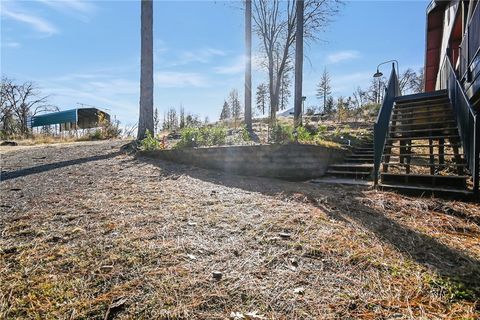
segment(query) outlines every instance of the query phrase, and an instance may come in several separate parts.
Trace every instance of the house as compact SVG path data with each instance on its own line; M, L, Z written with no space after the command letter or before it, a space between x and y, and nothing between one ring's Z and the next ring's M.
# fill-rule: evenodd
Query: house
M454 68L456 75L473 107L478 111L480 106L480 11L478 1L432 1L427 9L425 72L425 91L429 92L445 88L442 68L445 68L446 59L448 59Z

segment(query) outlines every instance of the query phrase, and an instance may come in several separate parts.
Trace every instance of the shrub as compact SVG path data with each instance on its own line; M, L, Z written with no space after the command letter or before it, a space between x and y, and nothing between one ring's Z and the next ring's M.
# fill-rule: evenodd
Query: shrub
M102 140L103 138L102 130L100 129L95 129L96 130L88 134L89 140Z
M147 151L151 151L159 149L160 144L158 140L154 138L152 134L148 129L146 132L146 138L145 138L140 142L141 148L142 150Z
M313 140L313 137L310 132L306 127L300 126L297 129L297 140L301 142L308 142Z
M251 139L250 132L248 131L246 126L244 124L241 129L241 133L243 141L250 141Z
M120 123L117 119L117 121L110 122L110 121L105 122L102 126L103 134L103 138L106 139L118 138L122 133L122 129L120 129Z
M194 147L196 146L198 141L199 129L197 128L191 127L187 127L189 128L184 128L181 132L181 138L179 142L178 142L176 146L179 147Z
M329 128L325 125L319 125L317 130L317 134L319 134L323 135L323 134L327 133L328 129Z
M202 128L201 132L203 136L206 141L206 146L215 145L224 145L226 142L227 132L226 128L222 127L218 127L214 126L215 127L206 127Z
M191 128L186 128L181 131L181 138L175 147L180 148L191 147L204 146L223 145L226 143L227 131L224 127L219 127L215 126L213 127Z
M293 128L289 125L285 125L277 122L272 128L271 133L271 141L274 143L281 143L279 144L289 143L294 141L293 132Z

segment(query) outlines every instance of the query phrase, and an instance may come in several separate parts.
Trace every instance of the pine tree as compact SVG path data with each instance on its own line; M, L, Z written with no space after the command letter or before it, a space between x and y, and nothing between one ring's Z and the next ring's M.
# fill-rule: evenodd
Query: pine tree
M185 127L185 111L183 106L180 106L180 115L179 124L179 128L182 129Z
M238 90L234 89L230 92L229 97L229 98L231 109L231 114L234 119L235 124L235 128L237 124L237 120L242 116L242 109L238 94Z
M158 112L158 108L155 108L154 113L153 119L154 121L154 132L155 130L154 134L157 134L159 129L159 124L160 120Z
M324 112L326 111L327 99L328 97L331 93L331 80L329 74L325 68L319 83L317 86L317 93L316 95L319 100L323 100L323 106Z
M231 117L231 113L230 106L227 101L224 101L224 102L220 116L220 120L223 120L227 119Z
M280 92L280 108L281 110L285 110L288 106L288 102L291 95L290 87L291 83L291 79L288 72L284 72L281 83Z
M268 89L265 83L263 83L257 86L256 99L256 106L259 111L264 115L265 113L265 108L268 104Z
M168 130L167 116L166 112L164 112L162 126L162 130Z
M348 116L349 110L349 105L351 102L351 101L350 97L346 99L344 97L340 96L337 101L337 116L338 122L346 121Z
M332 96L328 96L327 101L326 99L326 104L323 110L323 113L329 116L334 112L334 100Z

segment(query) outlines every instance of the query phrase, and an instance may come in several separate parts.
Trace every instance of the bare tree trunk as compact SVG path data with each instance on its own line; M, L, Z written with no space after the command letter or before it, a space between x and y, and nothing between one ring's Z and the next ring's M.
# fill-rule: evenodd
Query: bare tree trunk
M141 0L141 66L140 89L140 102L139 119L137 139L143 139L146 135L147 130L153 134L154 130L153 111L153 5L152 0Z
M276 110L276 106L274 90L275 90L274 85L274 77L273 62L273 58L269 57L268 66L269 86L270 106L270 119L272 123L272 125L275 120ZM272 55L273 57L273 52Z
M245 124L249 133L252 129L252 90L251 86L252 84L251 63L252 41L252 5L251 0L245 0L245 41L246 49L245 82L245 113L244 111L245 119Z
M294 123L295 127L302 125L302 102L303 98L302 88L303 66L303 39L304 25L303 21L304 11L304 0L296 0L296 18L297 22L296 27L296 34L295 38L296 43L295 60L295 78L294 111Z

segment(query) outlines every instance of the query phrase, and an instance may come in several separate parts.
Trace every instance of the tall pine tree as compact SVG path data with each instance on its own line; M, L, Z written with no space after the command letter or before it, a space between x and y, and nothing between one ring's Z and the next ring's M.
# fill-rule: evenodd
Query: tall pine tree
M239 120L242 115L242 109L238 94L238 90L234 89L230 92L229 96L229 100L231 108L231 115L234 119L235 127L237 126L237 120Z
M319 83L317 86L317 91L316 95L318 99L323 100L323 111L326 112L327 100L328 97L331 93L331 80L326 68L325 68Z
M291 79L289 73L285 71L282 76L282 78L280 90L280 102L279 100L280 108L281 110L285 110L288 106L289 99L291 96L290 86L291 84Z
M258 110L263 114L261 115L265 115L265 109L268 104L268 89L266 84L265 83L261 83L261 84L257 86L256 99L256 106Z
M224 102L220 116L220 120L225 120L230 118L231 116L231 110L230 106L227 101L224 101Z

